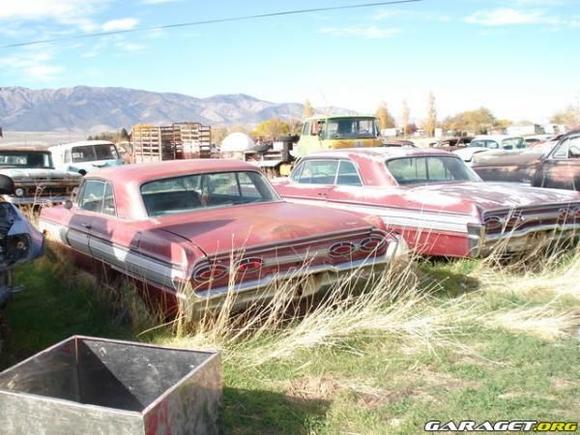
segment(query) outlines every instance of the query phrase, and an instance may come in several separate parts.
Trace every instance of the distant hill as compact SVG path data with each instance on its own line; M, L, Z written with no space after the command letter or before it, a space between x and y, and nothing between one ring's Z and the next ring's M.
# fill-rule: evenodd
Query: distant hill
M35 90L21 87L0 87L0 126L6 130L29 131L100 131L130 127L137 123L161 124L182 121L197 121L207 124L254 124L273 117L285 119L302 117L303 105L298 103L273 103L242 94L218 95L206 98L198 98L176 93L160 93L126 88L77 86L72 88L48 89ZM348 114L354 112L338 108L320 108L322 112Z

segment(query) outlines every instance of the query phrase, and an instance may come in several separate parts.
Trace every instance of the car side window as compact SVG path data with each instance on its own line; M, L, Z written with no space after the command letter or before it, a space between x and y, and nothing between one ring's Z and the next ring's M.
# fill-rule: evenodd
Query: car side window
M116 210L113 192L113 188L111 183L106 183L104 194L103 206L102 211L103 213L108 215L115 216L116 214Z
M105 184L103 181L95 180L88 180L84 183L79 203L79 207L84 210L95 212L99 213L102 212L103 202L105 191Z
M553 155L553 159L568 159L566 158L574 159L580 159L580 136L576 136L568 139L561 143L555 151Z
M336 183L337 185L356 186L362 186L362 182L359 176L355 166L351 161L341 160L339 164L339 168Z
M309 123L308 121L304 123L302 131L302 135L306 136L310 135L310 121Z
M336 178L338 166L338 160L308 160L303 162L300 174L296 178L296 182L303 184L334 184Z

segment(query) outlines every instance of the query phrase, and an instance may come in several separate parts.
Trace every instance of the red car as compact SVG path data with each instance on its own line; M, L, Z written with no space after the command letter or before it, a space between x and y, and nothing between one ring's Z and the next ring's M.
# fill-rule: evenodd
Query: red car
M274 180L274 186L283 197L299 202L322 204L336 208L358 211L381 216L388 228L403 235L410 248L422 254L451 257L465 257L487 255L499 241L507 240L507 251L520 251L557 230L561 230L565 236L574 236L580 228L580 195L576 192L525 187L507 183L485 183L457 156L449 152L432 149L392 148L368 148L322 152L307 156L298 163L289 178Z
M166 295L162 300L166 308L175 308L175 297L192 296L198 307L219 305L230 289L236 292L236 304L270 297L274 282L308 276L301 285L292 286L296 291L295 298L310 295L337 282L345 275L355 271L362 271L364 275L381 270L388 261L389 244L393 241L380 219L346 211L328 212L320 207L299 205L281 200L268 181L255 166L241 161L204 159L172 161L153 164L121 166L89 174L84 178L74 202L69 201L61 206L43 209L39 220L41 229L52 239L71 249L77 260L86 267L104 265L109 272L127 275L148 287L149 293Z

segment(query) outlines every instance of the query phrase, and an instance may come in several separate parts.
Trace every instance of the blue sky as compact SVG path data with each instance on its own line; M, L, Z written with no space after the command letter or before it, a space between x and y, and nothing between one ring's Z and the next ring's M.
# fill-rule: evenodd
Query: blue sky
M425 0L405 5L299 15L70 41L53 44L0 50L0 86L24 86L34 88L68 87L77 85L116 86L183 93L199 97L225 93L244 93L275 102L301 102L308 98L316 105L334 105L371 113L383 99L395 115L400 115L403 99L408 101L413 118L422 119L426 110L427 94L431 91L436 95L440 116L485 105L499 117L545 121L554 111L580 101L580 0ZM291 2L216 0L212 2L179 0L0 0L0 45L57 36L82 35L96 32L294 9L362 3L365 0L300 0Z

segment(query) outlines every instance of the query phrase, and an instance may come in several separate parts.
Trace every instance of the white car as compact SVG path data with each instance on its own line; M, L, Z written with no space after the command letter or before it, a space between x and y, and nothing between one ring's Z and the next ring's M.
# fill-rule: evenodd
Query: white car
M460 156L469 167L473 164L473 159L476 154L495 151L496 152L512 152L525 150L528 146L523 137L519 136L499 135L481 135L475 137L468 145L466 148L455 150L454 153Z
M116 147L112 142L96 140L83 141L56 145L49 148L52 154L53 161L56 168L67 171L76 172L84 175L99 168L123 165L123 161Z

